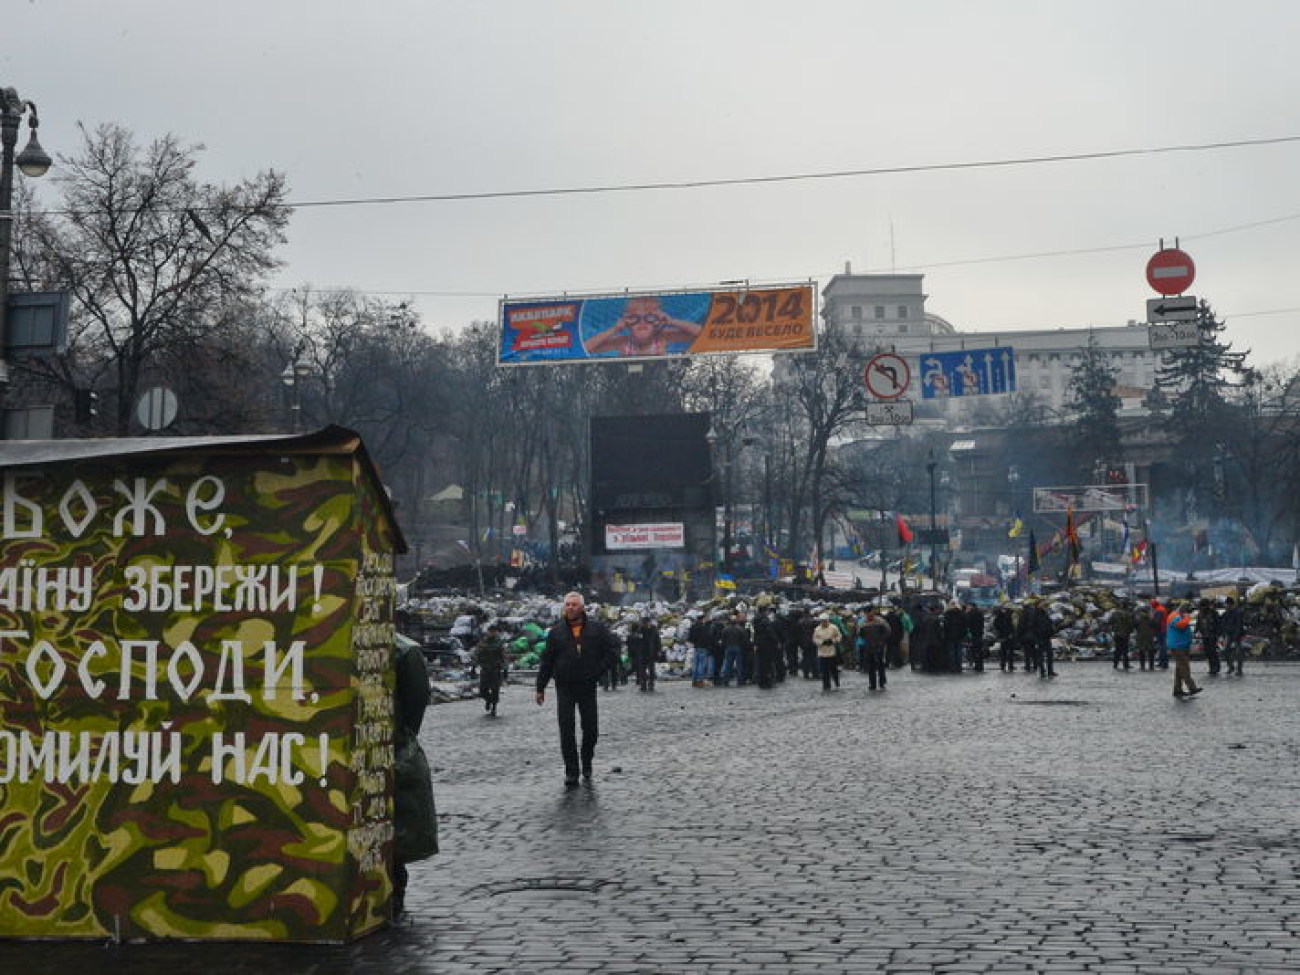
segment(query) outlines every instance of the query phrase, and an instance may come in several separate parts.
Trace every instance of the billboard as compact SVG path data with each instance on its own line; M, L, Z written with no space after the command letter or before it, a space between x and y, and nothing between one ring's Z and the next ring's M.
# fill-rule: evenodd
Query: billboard
M811 283L755 289L629 293L583 297L543 297L526 300L501 300L498 364L511 365L615 359L640 360L717 353L743 353L810 350L815 348L816 288Z
M393 834L394 551L404 547L382 485L354 433L332 428L305 437L140 439L30 442L9 447L0 465L0 937L326 941L349 941L388 921Z

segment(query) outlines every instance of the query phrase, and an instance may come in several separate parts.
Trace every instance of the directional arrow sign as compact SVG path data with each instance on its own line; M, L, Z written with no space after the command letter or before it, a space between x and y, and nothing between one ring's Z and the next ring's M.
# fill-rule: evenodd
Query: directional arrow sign
M1198 303L1195 296L1184 296L1147 299L1147 322L1174 321L1196 321Z

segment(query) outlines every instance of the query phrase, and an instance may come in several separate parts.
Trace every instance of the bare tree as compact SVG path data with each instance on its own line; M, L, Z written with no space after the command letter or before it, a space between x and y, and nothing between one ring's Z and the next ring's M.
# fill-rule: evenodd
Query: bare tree
M80 377L110 394L113 432L127 434L134 402L144 383L159 377L173 383L206 376L201 367L177 373L176 363L228 362L248 347L229 328L234 312L257 300L266 277L277 265L273 249L283 241L289 215L284 177L271 170L229 187L198 182L193 172L202 146L186 145L170 134L142 148L121 125L103 125L92 132L82 129L84 144L79 155L60 159L62 206L39 215L32 223L26 244L37 249L49 285L71 292L73 304L68 362Z

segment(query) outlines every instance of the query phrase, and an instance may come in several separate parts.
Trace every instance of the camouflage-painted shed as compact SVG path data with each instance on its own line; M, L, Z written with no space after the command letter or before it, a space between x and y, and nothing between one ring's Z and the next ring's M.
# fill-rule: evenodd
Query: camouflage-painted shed
M302 436L170 438L4 442L0 452L0 937L265 940L341 943L365 934L389 919L392 837L392 654L395 594L394 555L406 548L379 475L356 433L333 426Z

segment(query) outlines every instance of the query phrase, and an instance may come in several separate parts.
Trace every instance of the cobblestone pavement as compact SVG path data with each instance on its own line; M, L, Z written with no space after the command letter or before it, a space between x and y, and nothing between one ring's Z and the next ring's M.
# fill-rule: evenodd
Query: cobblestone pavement
M1174 700L1171 672L1116 672L1105 662L1061 664L1051 682L1018 672L931 676L892 671L887 692L870 692L860 674L846 673L842 690L823 694L819 682L794 680L771 691L662 683L656 693L601 692L602 735L593 785L564 791L552 699L538 709L527 686L510 685L494 720L474 701L431 708L423 734L435 771L443 854L412 868L409 917L394 927L347 947L267 946L0 944L0 972L303 973L687 972L713 973L1293 973L1300 970L1300 666L1256 663L1243 678L1207 678L1199 661L1193 671L1207 689L1195 700Z

